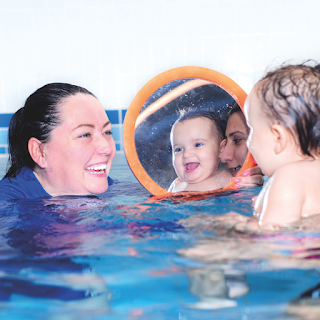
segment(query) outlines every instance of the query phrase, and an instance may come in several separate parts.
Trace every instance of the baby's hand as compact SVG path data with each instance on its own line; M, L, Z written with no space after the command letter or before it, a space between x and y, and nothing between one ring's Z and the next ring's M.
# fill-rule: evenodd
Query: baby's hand
M244 187L255 187L263 185L264 180L263 178L263 174L260 168L261 167L256 166L246 170L243 172L241 177L237 177L230 179L236 182L235 186L239 188Z

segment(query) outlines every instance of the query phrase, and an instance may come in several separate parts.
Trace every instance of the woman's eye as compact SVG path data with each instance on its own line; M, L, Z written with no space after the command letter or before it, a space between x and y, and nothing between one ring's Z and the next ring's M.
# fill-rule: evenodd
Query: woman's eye
M110 136L114 133L109 130L103 133L106 135L110 135Z
M80 135L79 138L85 138L90 136L92 134L88 133L83 133L85 134Z
M240 143L242 140L243 139L235 139L233 140L236 145Z
M196 142L195 147L200 147L204 144L202 143L197 143Z

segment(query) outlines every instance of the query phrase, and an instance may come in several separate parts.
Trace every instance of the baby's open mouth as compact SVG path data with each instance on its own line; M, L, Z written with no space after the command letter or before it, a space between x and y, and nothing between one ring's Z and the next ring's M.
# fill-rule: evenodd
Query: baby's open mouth
M229 169L229 172L233 175L231 176L236 176L239 171L241 168L240 164L239 166L238 166L234 168Z
M199 165L200 164L196 162L193 162L185 164L185 171L189 173L189 172L193 172Z
M93 174L101 174L105 173L105 171L107 167L107 165L106 164L103 164L99 165L95 165L86 167L85 169L88 173Z

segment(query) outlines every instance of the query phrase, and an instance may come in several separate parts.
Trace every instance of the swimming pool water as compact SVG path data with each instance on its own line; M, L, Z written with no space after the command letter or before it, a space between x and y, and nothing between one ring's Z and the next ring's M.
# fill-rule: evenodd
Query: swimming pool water
M148 192L138 183L128 167L124 155L120 153L115 158L110 176L118 181L102 197L63 197L49 200L27 201L22 200L0 203L0 319L7 319L202 319L319 319L319 249L320 233L291 232L269 235L260 235L221 230L185 229L177 221L197 214L218 215L232 211L251 215L251 198L259 193L260 187L196 201L179 202L174 200L154 201ZM208 254L188 256L188 248L208 248ZM5 158L0 158L0 166L4 175Z

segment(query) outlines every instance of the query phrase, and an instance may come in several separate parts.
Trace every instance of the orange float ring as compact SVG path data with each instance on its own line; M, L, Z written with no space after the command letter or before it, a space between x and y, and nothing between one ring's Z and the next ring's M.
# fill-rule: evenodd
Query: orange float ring
M140 112L145 103L154 92L169 82L176 80L187 78L194 78L209 81L226 91L238 104L242 110L247 95L241 87L231 79L225 75L216 71L207 68L192 66L186 66L168 70L158 75L145 84L137 94L130 105L127 111L123 127L123 144L126 157L131 170L139 181L148 191L159 199L170 197L177 198L192 198L192 200L203 198L209 195L215 194L230 190L236 190L235 182L231 182L223 189L201 192L187 192L171 193L160 186L151 178L140 163L137 153L134 140L136 123L139 115L142 122ZM254 166L254 159L249 151L242 167L237 176L241 176L243 171ZM148 110L152 113L160 107L154 106L154 110Z

